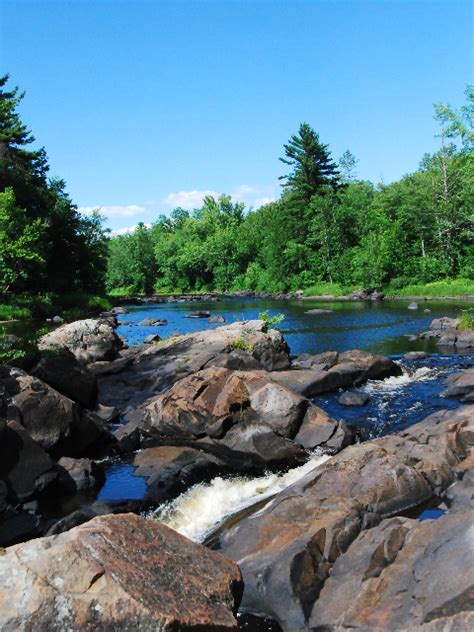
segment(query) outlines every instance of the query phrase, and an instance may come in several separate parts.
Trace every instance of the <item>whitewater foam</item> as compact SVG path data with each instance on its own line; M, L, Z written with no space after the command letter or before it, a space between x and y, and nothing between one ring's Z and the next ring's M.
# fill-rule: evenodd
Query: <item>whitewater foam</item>
M403 371L402 375L389 377L382 380L370 380L363 389L366 392L371 392L385 390L399 389L413 382L417 382L437 378L437 373L436 369L429 367L420 367L411 372L402 366Z
M208 483L197 484L174 500L148 513L146 517L160 520L166 525L193 540L202 541L226 518L260 501L273 496L295 482L314 468L328 460L330 456L315 451L306 463L290 470L285 473L269 473L259 477L231 477L227 478L217 477L213 479Z

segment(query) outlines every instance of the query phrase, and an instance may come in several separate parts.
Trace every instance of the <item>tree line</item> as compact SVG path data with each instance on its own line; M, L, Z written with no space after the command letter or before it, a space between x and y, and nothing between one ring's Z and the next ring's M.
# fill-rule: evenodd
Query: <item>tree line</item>
M289 173L282 177L283 192L279 200L247 212L242 204L226 196L204 198L202 206L191 212L178 207L169 216L161 215L150 228L140 223L133 233L115 237L110 241L106 283L109 291L129 292L226 290L286 291L307 288L320 282L376 287L390 284L394 288L446 278L474 278L474 185L473 148L474 86L467 86L465 104L458 112L443 104L435 104L435 117L439 124L440 149L423 157L418 170L393 183L375 185L356 177L357 159L347 150L337 164L332 160L330 150L306 122L284 147L283 163L289 167Z
M109 238L99 211L87 216L81 215L65 190L65 181L49 178L46 151L29 149L34 139L17 112L22 93L6 87L8 76L0 77L0 293L5 297L21 293L111 292L132 293L225 290L285 291L308 288L320 282L376 287L389 284L400 287L417 282L425 283L448 277L474 278L473 226L474 190L473 146L474 86L466 88L466 104L458 111L440 103L435 106L435 117L439 124L440 147L436 153L423 156L418 170L391 184L374 184L357 178L355 157L347 150L336 164L329 149L310 126L305 122L284 146L281 160L288 172L281 177L283 191L279 199L256 209L248 209L226 195L204 198L202 206L191 211L176 207L169 216L160 215L150 228L141 223L132 233Z

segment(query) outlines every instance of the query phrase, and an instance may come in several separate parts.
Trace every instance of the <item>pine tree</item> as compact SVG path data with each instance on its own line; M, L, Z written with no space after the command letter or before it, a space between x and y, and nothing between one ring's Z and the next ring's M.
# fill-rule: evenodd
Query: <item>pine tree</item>
M326 186L336 189L340 187L340 175L336 165L332 160L328 146L320 142L318 134L306 123L302 123L299 128L298 135L293 135L288 143L284 145L285 157L279 158L282 162L293 167L293 172L278 179L287 181L281 186L290 188L299 193L305 199L309 201L314 194L323 194Z

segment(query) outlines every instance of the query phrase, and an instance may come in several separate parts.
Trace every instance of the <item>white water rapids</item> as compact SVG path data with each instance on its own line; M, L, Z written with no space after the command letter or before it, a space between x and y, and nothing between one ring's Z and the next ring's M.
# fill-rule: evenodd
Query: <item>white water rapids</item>
M173 529L195 541L203 541L223 520L240 511L258 502L276 494L295 482L314 468L327 460L331 457L315 451L306 463L298 467L291 469L285 473L269 473L259 477L231 477L227 478L217 477L207 483L197 484L174 500L148 513L147 517L157 519Z

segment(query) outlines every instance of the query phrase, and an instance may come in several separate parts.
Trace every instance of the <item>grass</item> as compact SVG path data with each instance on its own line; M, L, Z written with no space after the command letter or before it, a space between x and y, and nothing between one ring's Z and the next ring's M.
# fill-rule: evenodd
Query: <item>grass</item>
M32 317L32 313L30 309L23 307L15 305L5 304L0 304L0 321L11 320L24 320Z
M460 278L458 279L446 279L425 284L414 284L408 285L402 288L391 288L390 285L384 290L387 295L406 296L427 296L438 297L453 296L474 295L474 281L467 279Z
M463 330L474 329L474 310L472 307L471 309L463 310L461 311L459 328Z

